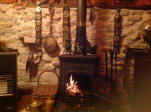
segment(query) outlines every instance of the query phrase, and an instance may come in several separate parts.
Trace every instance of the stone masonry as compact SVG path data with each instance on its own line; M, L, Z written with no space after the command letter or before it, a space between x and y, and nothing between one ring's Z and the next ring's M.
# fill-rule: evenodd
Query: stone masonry
M34 21L35 13L35 8L13 8L13 6L9 4L0 4L0 41L6 42L8 48L18 49L19 54L18 59L18 71L17 75L18 87L33 86L37 85L37 77L33 78L30 82L29 78L29 74L26 74L26 62L29 54L28 45L25 45L19 38L25 37L34 38L35 32L35 19ZM118 72L117 74L122 80L125 75L131 80L133 77L133 63L130 63L127 73L124 72L125 66L124 65L126 53L126 47L137 48L146 48L146 44L143 39L140 35L140 31L143 29L142 25L150 21L151 11L137 10L133 10L123 9L121 10L122 22L122 37L120 53L118 56ZM90 13L90 9L87 10L87 38L91 45L97 44L98 48L97 51L97 55L101 57L99 74L104 76L105 72L105 68L104 53L101 51L105 48L112 48L114 32L114 16L117 10L109 9L103 9L95 7L93 12L94 21L92 25L89 19ZM63 36L62 34L63 30L62 26L63 20L63 8L55 8L55 11L53 27L53 35L57 42L60 50L55 52L49 55L44 51L43 57L38 69L38 74L44 71L49 69L54 70L58 73L59 69L59 62L58 57L63 51ZM43 37L49 36L49 13L47 8L42 8L42 22L43 20L42 29L42 33ZM70 14L71 16L71 31L72 45L74 44L76 28L76 8L71 8ZM51 83L54 84L58 83L56 77L51 73L46 73L51 75ZM122 89L122 84L118 87ZM119 83L122 83L121 80L119 80ZM73 50L74 46L72 46Z

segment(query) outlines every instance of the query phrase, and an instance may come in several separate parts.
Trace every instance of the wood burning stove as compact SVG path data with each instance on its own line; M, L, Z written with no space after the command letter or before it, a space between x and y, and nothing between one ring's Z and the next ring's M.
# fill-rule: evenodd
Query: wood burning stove
M90 56L72 55L62 55L59 57L60 61L60 70L59 87L59 91L58 100L67 103L71 103L90 104L92 101L91 96L95 90L94 83L94 78L97 74L98 72L99 58L95 55ZM71 80L71 75L72 77L72 81L73 79L75 83L76 81L77 88L78 88L80 92L74 93L73 94L67 91L67 84L69 84Z
M17 62L15 61L17 61L16 57L17 59L17 52L0 52L0 112L16 112L16 74Z
M75 48L73 54L64 54L60 56L59 55L60 63L60 71L59 82L58 101L57 99L58 103L57 104L61 103L66 104L67 107L65 111L64 107L62 110L61 106L56 106L58 107L57 112L70 112L70 106L72 112L83 112L87 111L88 112L92 112L92 110L90 109L86 109L85 111L84 107L88 108L89 107L92 105L93 101L92 102L93 96L93 94L95 90L94 81L94 79L98 72L99 59L95 54L87 55L89 52L91 48L89 43L86 38L86 16L87 0L78 0L77 13L77 26L76 31Z

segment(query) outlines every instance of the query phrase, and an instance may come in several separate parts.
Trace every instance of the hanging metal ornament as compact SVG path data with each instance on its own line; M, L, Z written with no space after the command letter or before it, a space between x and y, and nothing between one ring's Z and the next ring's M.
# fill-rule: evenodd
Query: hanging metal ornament
M57 48L57 42L53 36L53 23L54 9L54 5L52 4L49 5L50 21L50 35L49 33L50 36L49 37L45 39L44 44L45 45L43 45L46 52L49 53L50 53L56 50Z
M114 36L113 45L113 49L111 50L110 51L111 67L111 77L113 77L113 64L115 67L114 71L115 73L115 82L117 79L116 80L117 76L117 68L118 54L120 51L120 47L121 33L121 20L120 9L117 9L117 12L114 18ZM114 61L114 65L113 63Z
M40 1L37 1L36 13L35 18L35 23L36 27L35 25L36 35L36 43L39 45L41 45L42 41L42 32L41 34L42 30L42 10L40 6Z
M37 1L36 13L35 18L35 22L36 38L36 44L32 45L29 46L29 56L26 63L26 72L29 72L30 78L31 80L31 78L36 76L37 74L38 69L38 65L41 61L42 59L43 53L40 47L41 47L42 41L42 36L41 31L42 33L42 26L41 28L42 24L42 10L40 6L40 1Z
M116 50L118 54L120 51L120 46L121 32L121 20L120 9L118 9L116 14L114 18L114 37L113 46L113 50Z
M66 54L71 54L71 46L72 48L71 44L71 40L70 25L70 10L69 6L65 6L67 7L63 7L63 37L64 49L65 47L64 52Z

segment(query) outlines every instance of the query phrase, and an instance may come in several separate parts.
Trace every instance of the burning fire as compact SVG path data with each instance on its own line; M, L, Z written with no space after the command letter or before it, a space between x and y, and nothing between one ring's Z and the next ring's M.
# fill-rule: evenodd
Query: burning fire
M66 90L69 94L73 95L73 96L78 93L82 93L81 92L78 88L77 82L72 79L72 74L70 77L70 82L66 84L66 88L67 86Z

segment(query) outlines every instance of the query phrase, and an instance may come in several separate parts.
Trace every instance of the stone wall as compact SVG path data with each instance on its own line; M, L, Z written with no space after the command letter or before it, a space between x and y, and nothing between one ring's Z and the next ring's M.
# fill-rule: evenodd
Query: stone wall
M54 70L58 73L59 69L59 64L58 55L62 54L63 48L63 41L62 43L63 38L62 34L63 30L62 25L63 21L62 12L63 12L62 8L55 8L54 22L53 27L53 37L57 40L59 48L59 52L56 51L49 55L43 50L44 55L43 55L41 63L39 65L38 71L38 75L34 78L30 80L29 78L29 74L26 74L26 63L29 53L28 45L26 45L21 41L20 37L27 37L34 38L35 32L34 27L35 29L35 23L34 19L35 13L35 8L15 8L11 5L5 4L0 4L0 41L5 41L10 49L11 48L18 49L19 54L18 59L18 74L17 79L19 87L30 86L35 86L37 83L37 78L40 73L44 71L49 69ZM119 77L123 77L125 75L129 75L132 79L133 69L133 63L130 64L127 74L124 73L125 66L124 65L126 53L126 47L141 48L145 48L146 45L141 36L139 36L140 29L141 29L143 24L150 21L151 13L150 11L121 9L122 23L122 37L120 54L118 56L118 73ZM113 39L114 31L114 16L116 12L115 10L107 9L94 8L94 14L93 12L94 20L93 25L89 19L90 13L90 9L87 10L87 37L90 43L93 45L97 44L98 48L97 51L97 55L101 57L100 66L100 75L105 75L105 68L104 53L101 51L105 48L112 48ZM43 30L42 34L44 38L49 35L49 13L47 7L42 9L43 22L42 26ZM76 26L76 8L71 8L71 30L72 44L74 49L74 45ZM50 72L51 78L51 83L56 84L58 79ZM121 83L121 80L118 82ZM48 75L48 73L45 74Z

